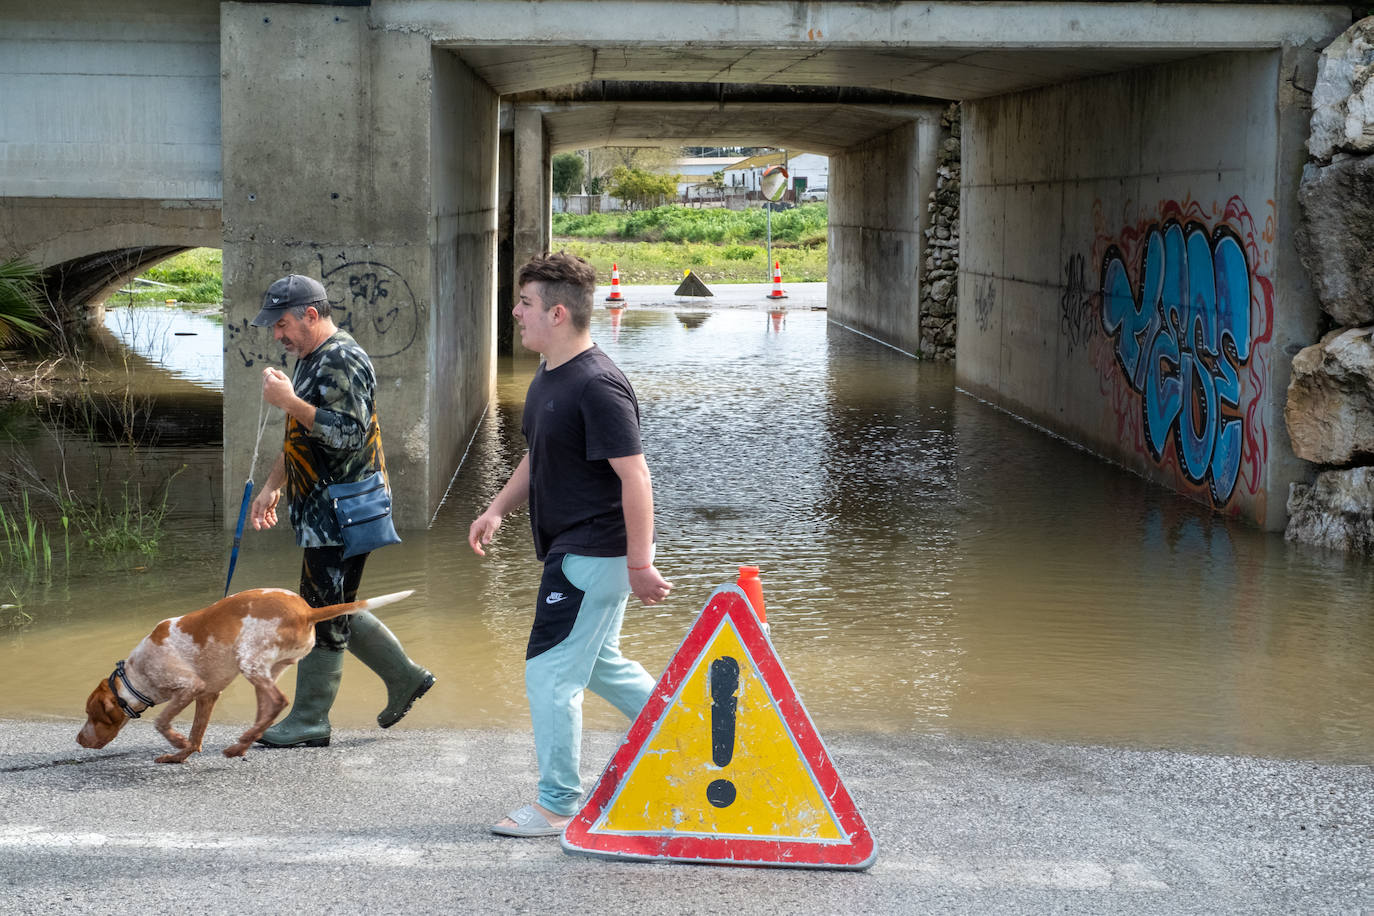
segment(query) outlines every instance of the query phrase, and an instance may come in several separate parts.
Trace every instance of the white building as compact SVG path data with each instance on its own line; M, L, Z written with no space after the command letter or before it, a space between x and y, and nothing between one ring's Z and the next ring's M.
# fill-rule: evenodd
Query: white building
M727 189L742 189L746 191L760 191L763 172L773 166L784 166L788 172L789 180L788 186L798 197L828 191L828 157L811 153L789 154L783 151L776 151L740 160L725 169L724 180Z
M727 157L694 157L673 159L672 169L680 175L677 192L680 197L688 195L696 186L708 183L715 172L722 171L741 160L742 156L731 156Z

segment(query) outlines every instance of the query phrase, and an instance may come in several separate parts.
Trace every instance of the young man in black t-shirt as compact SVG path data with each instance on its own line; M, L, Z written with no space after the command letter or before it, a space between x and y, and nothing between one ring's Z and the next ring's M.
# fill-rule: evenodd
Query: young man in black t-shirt
M522 425L529 449L502 490L470 527L469 544L481 556L507 514L528 502L536 554L545 564L526 656L526 682L540 775L537 803L518 808L491 828L494 833L513 836L557 835L577 809L582 792L579 773L582 693L588 687L633 719L647 700L656 681L639 665L619 654L619 635L629 594L650 605L664 600L672 587L654 567L652 480L640 445L638 404L632 387L610 358L593 343L589 331L596 272L583 260L561 252L532 259L519 271L520 299L514 310L523 345L545 357L528 389Z

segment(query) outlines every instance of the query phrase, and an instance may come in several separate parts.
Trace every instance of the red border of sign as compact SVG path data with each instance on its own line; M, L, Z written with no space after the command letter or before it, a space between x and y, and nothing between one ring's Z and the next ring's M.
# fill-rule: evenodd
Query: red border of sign
M735 585L723 585L715 591L664 672L652 694L581 809L566 826L562 841L564 851L619 858L795 867L866 869L876 860L876 842L840 778L806 710L743 594ZM823 842L692 835L601 833L592 829L630 771L687 677L707 649L722 620L728 616L755 665L816 784L827 799L847 841Z

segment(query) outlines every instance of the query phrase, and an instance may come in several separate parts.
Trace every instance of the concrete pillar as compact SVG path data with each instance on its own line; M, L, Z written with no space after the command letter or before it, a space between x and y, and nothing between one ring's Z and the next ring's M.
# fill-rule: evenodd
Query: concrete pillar
M427 525L492 391L493 284L497 97L447 52L434 52L424 34L369 28L367 7L234 3L223 5L221 16L224 207L225 367L225 505L237 505L253 448L263 366L288 364L269 330L249 327L267 284L284 273L304 273L323 280L339 323L370 353L379 378L378 409L400 526L412 528ZM275 421L267 431L253 479L263 481L280 444L281 426Z
M532 108L518 106L513 110L512 251L512 270L516 270L531 257L547 251L551 244L551 223L552 179L550 148L543 126L542 113ZM511 305L519 291L512 284L512 300L505 305Z
M515 170L514 111L512 106L505 104L500 108L500 128L498 146L498 167L497 194L498 204L496 320L498 354L512 354L515 348L514 321L511 309L517 297L514 286L515 269L514 216L514 174Z
M926 201L935 184L940 138L940 108L913 109L911 123L862 146L830 157L828 288L829 318L915 356L920 348L920 269L924 259L924 229L927 222Z

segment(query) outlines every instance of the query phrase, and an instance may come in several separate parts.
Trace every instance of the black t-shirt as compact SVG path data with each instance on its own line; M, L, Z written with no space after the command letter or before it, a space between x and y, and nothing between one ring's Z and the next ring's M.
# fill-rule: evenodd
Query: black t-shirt
M609 558L627 553L620 479L607 460L641 454L638 404L630 383L605 353L594 345L551 371L541 364L527 392L521 428L528 445L530 484L530 514L536 555L541 560L551 553L571 553Z

